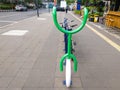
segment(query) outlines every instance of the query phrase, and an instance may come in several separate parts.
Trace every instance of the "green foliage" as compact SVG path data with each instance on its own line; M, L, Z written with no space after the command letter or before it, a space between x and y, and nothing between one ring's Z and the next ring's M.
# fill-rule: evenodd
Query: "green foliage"
M10 1L6 0L0 0L0 3L6 4L10 4Z
M93 8L92 6L89 6L85 8L89 9L88 10L89 13Z
M79 14L80 16L81 12L80 10L74 10L75 15L76 14Z
M0 9L6 10L7 9L13 9L14 5L10 4L0 4Z
M41 4L42 4L42 0L38 0L38 3Z
M103 14L105 13L101 12L100 11L99 16L103 16Z
M102 16L104 11L104 6L102 2L102 0L82 0L82 3L84 1L83 5L84 4L85 4L87 8L89 13L89 17L91 17L95 15L97 15Z
M87 8L89 12L89 16L96 15L102 16L103 14L103 8L105 7L92 6L91 6L87 7Z
M70 4L76 2L73 0L66 0L66 1L69 6Z
M34 0L24 0L25 2L30 3L34 2Z
M94 12L94 15L99 15L101 13L99 12Z

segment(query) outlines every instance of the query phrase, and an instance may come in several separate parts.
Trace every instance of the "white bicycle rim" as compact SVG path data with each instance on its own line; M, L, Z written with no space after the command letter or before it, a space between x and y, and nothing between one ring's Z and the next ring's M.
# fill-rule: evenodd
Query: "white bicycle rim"
M66 74L65 72L66 76L66 87L70 87L71 83L71 60L70 59L66 59Z

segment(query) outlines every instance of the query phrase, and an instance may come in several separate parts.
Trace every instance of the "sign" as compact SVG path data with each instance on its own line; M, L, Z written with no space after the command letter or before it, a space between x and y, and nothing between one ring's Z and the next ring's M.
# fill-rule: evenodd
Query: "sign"
M80 10L80 3L77 3L77 10Z
M66 8L67 6L67 5L66 1L61 1L60 3L60 7L62 7Z
M77 0L77 10L78 10L82 9L80 8L81 6L81 0Z

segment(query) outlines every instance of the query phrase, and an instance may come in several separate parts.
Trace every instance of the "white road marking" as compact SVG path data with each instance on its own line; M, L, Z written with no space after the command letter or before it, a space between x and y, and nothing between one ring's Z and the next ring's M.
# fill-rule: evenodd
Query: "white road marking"
M29 30L11 30L9 31L1 34L3 35L16 36L21 36L25 35L28 31Z
M46 20L46 18L37 18L37 20Z

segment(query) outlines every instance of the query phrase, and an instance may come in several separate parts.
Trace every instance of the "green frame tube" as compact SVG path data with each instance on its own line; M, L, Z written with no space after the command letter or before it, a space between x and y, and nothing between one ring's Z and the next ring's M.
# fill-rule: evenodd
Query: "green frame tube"
M57 20L56 7L53 7L53 11L52 14L54 23L58 30L59 30L64 33L71 34L77 33L78 32L82 30L86 23L88 15L88 11L85 7L84 10L84 18L81 25L76 29L71 31L67 31L59 25L58 21Z

